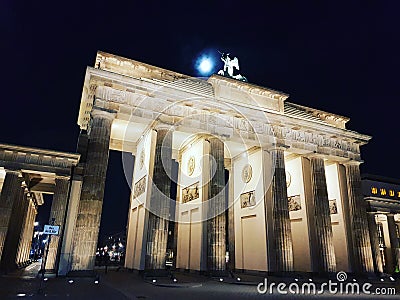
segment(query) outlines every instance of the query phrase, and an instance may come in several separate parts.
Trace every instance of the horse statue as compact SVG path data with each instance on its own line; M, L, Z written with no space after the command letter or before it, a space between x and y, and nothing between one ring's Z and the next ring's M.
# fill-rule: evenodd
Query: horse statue
M247 78L239 74L238 75L234 75L234 69L235 67L238 71L239 69L239 63L237 57L234 57L232 60L229 56L230 53L224 54L226 53L221 53L221 59L224 63L224 65L223 69L218 71L218 75L220 75L247 82Z

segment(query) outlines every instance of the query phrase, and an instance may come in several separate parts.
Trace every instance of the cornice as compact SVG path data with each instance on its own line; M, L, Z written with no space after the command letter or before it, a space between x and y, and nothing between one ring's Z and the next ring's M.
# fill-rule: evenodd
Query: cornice
M342 129L345 129L345 125L350 119L350 118L335 114L316 109L297 104L290 102L290 106L291 105L296 108L312 115L326 122L335 126L337 126Z
M207 82L215 82L219 84L223 83L228 86L234 87L248 93L256 94L262 96L266 96L275 99L281 100L285 100L290 96L287 94L279 91L264 87L259 86L255 84L250 83L214 74L208 78Z
M95 68L97 68L126 76L135 78L139 77L143 77L143 75L151 77L156 77L162 79L180 79L187 78L191 77L180 73L165 69L141 62L135 60L129 59L102 51L98 51L96 57Z
M9 151L16 152L24 154L36 155L49 156L53 157L57 159L66 159L70 160L72 164L76 165L78 162L80 158L80 154L64 152L44 149L32 147L21 146L1 143L0 146L0 151Z

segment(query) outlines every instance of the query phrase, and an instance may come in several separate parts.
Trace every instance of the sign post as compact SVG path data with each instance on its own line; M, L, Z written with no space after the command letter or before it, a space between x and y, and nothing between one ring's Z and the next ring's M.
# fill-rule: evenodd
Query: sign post
M61 226L53 225L44 225L44 229L43 233L51 236L52 235L58 235L59 231L59 227Z
M52 218L51 222L51 225L44 225L44 229L43 233L48 235L47 247L45 255L44 260L42 260L42 264L41 269L42 274L40 282L40 285L38 293L40 294L43 291L42 284L44 280L45 270L47 260L49 249L50 244L52 235L58 235L60 226L54 225L55 221L55 218Z

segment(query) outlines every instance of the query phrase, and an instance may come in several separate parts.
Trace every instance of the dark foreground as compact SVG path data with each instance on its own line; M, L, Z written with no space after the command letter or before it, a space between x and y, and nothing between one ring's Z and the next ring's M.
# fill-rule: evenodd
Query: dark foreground
M52 298L63 299L156 299L184 299L188 297L192 300L197 299L250 299L255 298L259 299L266 298L272 299L285 297L287 298L306 299L318 297L333 299L399 299L400 291L400 281L392 282L388 279L383 282L371 281L372 286L369 291L373 292L378 288L386 290L390 288L396 288L396 295L379 295L374 294L368 295L332 295L327 291L320 295L295 295L291 294L285 295L279 294L275 287L271 293L261 294L257 293L257 284L264 280L260 277L248 276L240 276L240 283L237 278L226 278L222 281L218 278L209 278L193 274L181 273L176 274L176 280L169 278L159 278L154 282L153 278L144 279L136 274L123 269L110 269L106 274L104 269L98 270L98 284L95 278L50 277L44 282L42 294L39 290L40 280L37 275L39 267L39 262L13 274L0 277L0 299L13 299L17 298L46 299ZM268 278L268 281L278 283L284 281L292 283L293 279ZM297 282L301 284L310 281L304 278Z

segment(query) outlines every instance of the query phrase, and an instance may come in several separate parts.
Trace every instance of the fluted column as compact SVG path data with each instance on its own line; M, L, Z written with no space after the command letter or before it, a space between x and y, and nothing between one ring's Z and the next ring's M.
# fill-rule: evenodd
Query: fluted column
M361 179L359 167L359 162L345 163L348 193L349 209L349 218L351 225L354 258L353 267L353 272L359 273L370 272L374 271L371 245L367 217L367 208L363 196L361 186Z
M167 246L170 203L171 174L172 162L172 132L167 129L157 129L157 135L155 149L154 169L152 178L151 195L149 206L149 214L147 236L147 243L145 261L145 269L150 270L156 270L165 269L166 250Z
M235 239L234 206L234 178L233 169L234 168L230 167L229 172L229 179L228 186L229 184L228 195L228 218L227 222L228 228L227 233L228 231L228 247L227 251L229 251L229 256L228 269L230 270L234 270L235 268Z
M29 208L29 219L26 233L26 237L25 244L26 242L24 253L24 261L30 260L29 259L29 257L32 244L32 238L34 227L34 223L36 216L36 208L31 198Z
M264 182L266 193L264 200L265 202L267 231L268 270L271 272L286 272L293 271L293 247L289 214L287 194L286 175L284 157L284 149L276 148L269 151L269 158L274 164L274 172L271 183L269 179L270 170L264 170ZM268 166L267 162L263 162L263 166Z
M391 248L391 252L394 269L399 266L399 259L400 259L398 254L399 250L399 240L397 234L396 224L395 222L394 215L392 214L388 214L387 217L390 241ZM389 272L394 272L394 270L389 270Z
M70 182L68 177L61 176L57 176L55 180L55 191L53 197L49 221L50 223L54 218L54 225L59 225L59 235L53 235L51 238L45 269L48 270L56 271L57 265L58 252L60 245L61 235L63 231L64 221L67 208L69 188Z
M22 225L22 230L21 230L16 260L17 264L21 264L26 262L27 260L26 256L27 244L28 237L27 237L29 225L30 225L31 211L31 198L29 194L27 193L25 200L26 204L25 202L26 209L23 209L27 212L26 213L22 215L23 222Z
M29 239L28 235L29 229L31 222L31 217L32 213L31 206L31 201L29 197L28 200L28 206L25 224L24 223L23 241L23 245L21 253L20 262L23 263L27 261L29 257L29 255L26 255L29 253L28 246L28 239Z
M383 265L382 258L380 253L379 240L377 227L375 217L375 213L371 212L368 212L367 216L368 218L368 222L370 234L372 253L373 254L375 271L379 273L383 273Z
M315 245L312 245L314 255L316 255L315 260L316 266L313 266L314 271L321 272L336 272L336 262L334 250L332 229L330 212L325 173L324 161L323 158L317 157L309 157L310 164L311 194L309 209L308 214L311 214L312 218L308 219L312 222L309 227L311 236L312 233Z
M20 223L19 237L16 255L15 261L17 265L23 263L22 259L24 250L25 243L25 239L27 223L28 214L29 210L29 206L30 202L27 190L25 190L25 191L22 202L22 207L19 213Z
M93 270L95 261L95 255L97 244L102 208L109 153L109 148L111 128L112 122L115 114L97 109L93 109L87 151L87 156L83 179L82 189L74 235L72 266L72 270Z
M9 228L7 232L2 255L2 259L0 267L2 271L6 273L15 269L17 261L16 262L18 248L22 229L23 217L26 212L27 204L26 198L25 187L18 187L18 194L14 200L9 224Z
M0 261L1 261L4 245L9 225L14 200L20 191L20 187L21 183L19 178L20 172L16 171L6 170L6 174L1 193L0 200Z
M224 271L226 268L225 258L226 252L226 237L225 224L226 220L225 213L226 208L225 197L225 182L224 159L224 143L217 138L212 137L208 139L210 146L209 156L210 170L210 180L208 190L208 194L207 209L208 213L207 224L207 267L209 271Z
M29 251L30 251L32 246L32 242L34 230L34 224L36 219L37 213L37 208L35 204L33 204L33 213L31 221L32 226L30 227L29 236Z

